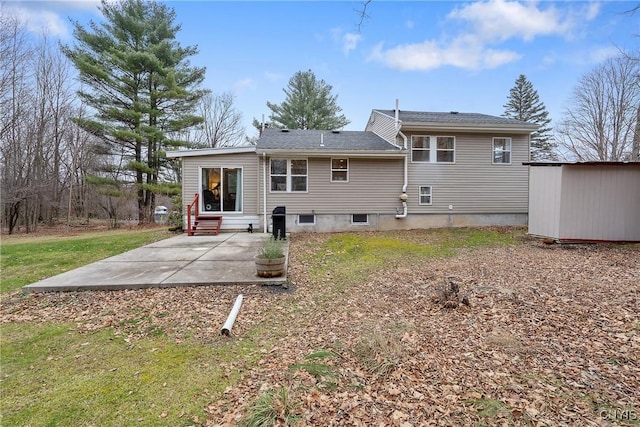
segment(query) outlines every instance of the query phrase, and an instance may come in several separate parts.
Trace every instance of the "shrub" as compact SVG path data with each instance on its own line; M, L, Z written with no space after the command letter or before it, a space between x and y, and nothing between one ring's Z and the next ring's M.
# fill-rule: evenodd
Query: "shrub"
M265 241L258 254L259 258L269 259L273 259L280 258L284 256L283 244L282 240L279 240L272 237Z

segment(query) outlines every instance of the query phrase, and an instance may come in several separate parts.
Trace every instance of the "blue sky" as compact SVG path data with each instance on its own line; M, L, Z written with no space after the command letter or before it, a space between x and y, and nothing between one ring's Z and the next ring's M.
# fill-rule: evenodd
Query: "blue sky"
M614 2L551 1L521 2L501 0L459 2L449 1L374 1L367 6L367 18L358 29L363 2L311 1L166 1L175 11L182 28L177 40L184 45L197 45L200 53L192 59L192 64L207 67L206 87L217 93L232 92L235 96L235 107L243 116L248 136L256 136L250 121L268 117L267 101L280 104L285 98L283 90L295 72L310 70L333 87L343 114L351 121L346 130L363 130L373 108L392 109L397 98L401 109L407 110L472 112L501 115L510 89L519 75L524 73L533 84L555 123L562 118L572 90L582 75L621 49L638 52L640 48L640 13L626 14L637 2ZM99 1L7 1L3 8L17 10L35 33L45 28L65 43L73 43L69 18L86 24L89 20L100 21Z

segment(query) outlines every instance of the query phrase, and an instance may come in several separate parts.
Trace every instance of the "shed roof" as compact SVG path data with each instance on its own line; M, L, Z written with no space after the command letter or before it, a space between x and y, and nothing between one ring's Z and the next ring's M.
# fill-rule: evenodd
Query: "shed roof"
M257 142L257 152L265 152L274 150L291 151L318 152L317 154L335 152L381 152L398 153L400 148L390 143L374 133L369 131L342 131L320 130L298 130L276 129L265 129Z
M441 127L444 125L454 127L466 127L470 128L479 127L501 127L532 131L538 128L538 125L510 118L489 115L477 113L447 112L434 112L412 111L398 110L398 119L405 125L415 124L424 125L437 125ZM389 110L375 109L373 110L391 117L395 117L395 110Z

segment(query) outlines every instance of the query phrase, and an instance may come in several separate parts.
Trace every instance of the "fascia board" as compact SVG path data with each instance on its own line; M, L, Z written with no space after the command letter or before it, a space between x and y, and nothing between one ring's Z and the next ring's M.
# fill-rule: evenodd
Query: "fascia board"
M524 126L502 125L487 125L451 123L436 123L414 122L402 122L401 129L406 130L414 130L418 131L425 130L446 130L453 131L476 132L500 132L523 133L528 134L536 130L539 126L535 125Z
M232 154L245 153L256 152L256 146L246 146L244 147L214 148L200 149L189 150L171 151L166 152L166 157L170 158L191 157L204 156L226 154Z
M402 158L406 156L407 151L403 150L393 151L381 151L377 150L363 151L347 151L325 150L321 151L315 150L296 150L274 149L265 149L256 151L258 155L280 155L294 157L336 157L341 156L355 158L353 157L380 158Z

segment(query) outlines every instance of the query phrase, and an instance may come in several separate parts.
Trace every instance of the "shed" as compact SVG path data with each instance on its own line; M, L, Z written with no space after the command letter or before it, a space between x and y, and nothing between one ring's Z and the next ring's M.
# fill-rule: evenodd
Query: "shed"
M529 196L528 229L529 234L552 239L562 242L640 242L640 162L565 162L525 163L529 168Z

